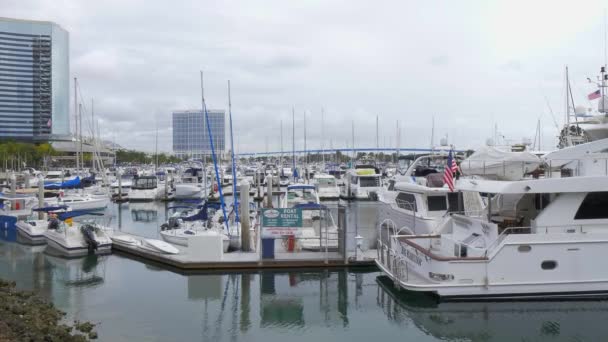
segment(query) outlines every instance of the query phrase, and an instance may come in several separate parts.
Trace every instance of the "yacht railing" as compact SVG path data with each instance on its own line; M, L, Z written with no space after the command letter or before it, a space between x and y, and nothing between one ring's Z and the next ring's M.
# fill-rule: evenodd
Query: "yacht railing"
M591 158L587 159L552 159L547 162L540 161L538 162L517 162L495 161L468 159L461 162L461 169L468 166L468 170L476 170L473 172L463 172L463 175L498 176L506 177L508 174L507 170L513 171L517 170L521 172L522 177L542 177L546 178L565 177L575 177L587 175L604 176L608 176L608 158ZM541 166L536 166L539 162Z

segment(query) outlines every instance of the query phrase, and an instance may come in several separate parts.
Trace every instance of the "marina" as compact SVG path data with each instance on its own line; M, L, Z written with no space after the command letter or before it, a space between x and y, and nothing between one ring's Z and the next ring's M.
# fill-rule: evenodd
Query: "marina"
M608 332L608 271L602 264L608 257L608 12L598 0L585 0L582 4L497 2L465 3L270 2L265 4L186 1L172 6L159 2L112 4L25 0L6 4L0 23L0 341L354 341L386 340L441 341L602 341Z

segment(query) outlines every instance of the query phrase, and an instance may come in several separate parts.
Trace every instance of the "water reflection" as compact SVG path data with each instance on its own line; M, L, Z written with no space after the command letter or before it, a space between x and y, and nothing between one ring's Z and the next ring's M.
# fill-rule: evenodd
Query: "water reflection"
M413 326L438 339L446 340L499 341L527 341L552 340L581 341L585 340L594 341L605 340L608 329L604 324L597 324L608 319L608 302L602 301L588 302L498 302L476 303L438 303L431 297L410 292L396 290L391 280L383 275L377 278L377 302L389 321L398 326Z

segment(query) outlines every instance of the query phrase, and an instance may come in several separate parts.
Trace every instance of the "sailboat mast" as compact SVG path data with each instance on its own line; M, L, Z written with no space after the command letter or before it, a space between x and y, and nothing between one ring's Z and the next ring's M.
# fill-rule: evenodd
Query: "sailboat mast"
M80 102L79 104L78 114L79 118L79 143L80 155L82 159L81 167L84 169L84 162L82 134L82 105Z
M295 107L292 107L292 158L293 168L292 173L294 176L294 181L296 181L296 176L295 178L296 172L296 168L295 149Z
M307 143L306 124L306 112L305 110L303 114L304 118L304 125L303 123L304 129L304 144L305 162L304 171L305 173L304 178L307 183L308 183L308 158Z
M77 79L78 78L74 77L74 115L75 119L74 136L77 137L78 135L78 113L77 92ZM76 169L78 170L80 167L79 156L79 152L77 148L76 149L76 154L75 152L76 160Z
M230 132L231 154L232 163L233 189L233 199L234 197L233 205L235 216L236 222L240 222L239 215L238 205L237 186L237 173L235 160L233 136L233 129L231 109L231 93L230 80L228 80L228 102L229 116Z
M205 116L206 108L204 96L204 87L203 76L203 72L201 69L200 74L201 97L202 112L203 120L203 137L206 131L205 127L206 125L206 118ZM201 151L201 155L203 160L203 180L204 184L203 186L205 190L204 195L205 203L208 199L208 193L209 193L207 181L207 176L206 157L204 153L204 147Z
M322 106L321 111L321 145L322 163L324 168L325 162L324 143L324 137L325 139L324 132L324 109Z

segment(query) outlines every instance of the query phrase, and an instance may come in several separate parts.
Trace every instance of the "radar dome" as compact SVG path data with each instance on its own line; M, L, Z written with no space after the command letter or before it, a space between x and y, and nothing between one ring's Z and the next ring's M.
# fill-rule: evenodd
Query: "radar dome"
M441 138L440 141L440 145L443 146L448 146L448 143L447 138L443 137L445 138Z

